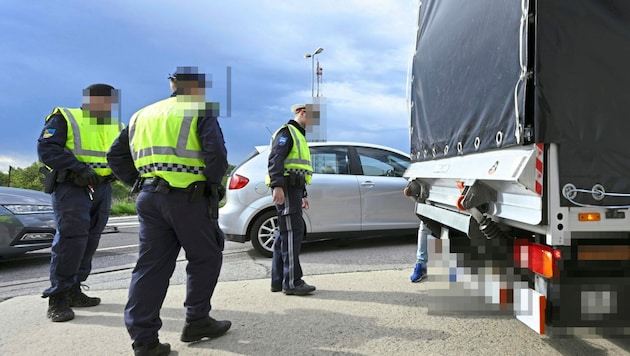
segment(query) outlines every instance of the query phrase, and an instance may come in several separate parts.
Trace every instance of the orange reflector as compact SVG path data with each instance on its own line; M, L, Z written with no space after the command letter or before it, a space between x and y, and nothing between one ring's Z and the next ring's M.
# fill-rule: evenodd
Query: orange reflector
M603 261L607 260L622 261L626 261L630 260L630 245L582 245L578 247L578 260Z
M458 188L461 193L464 189L465 188L464 183L463 181L456 181L456 185Z
M601 217L600 213L594 212L591 212L587 213L579 213L578 216L578 220L581 222L587 222L600 221Z
M529 268L534 272L548 278L552 278L556 267L555 264L555 259L562 256L560 250L554 250L550 247L544 245L536 244L531 244L529 247Z

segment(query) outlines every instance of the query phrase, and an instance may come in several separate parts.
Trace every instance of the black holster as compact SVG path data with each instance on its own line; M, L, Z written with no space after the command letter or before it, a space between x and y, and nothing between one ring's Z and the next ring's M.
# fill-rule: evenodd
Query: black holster
M304 174L295 173L291 172L286 178L286 186L293 189L298 188L304 187L306 182Z
M220 184L211 184L207 186L206 193L208 203L210 211L210 215L211 219L218 219L219 213L219 202L222 198L225 192L222 192L223 188Z
M41 166L39 170L40 173L44 174L44 178L43 182L44 188L44 192L50 194L54 191L57 183L58 175L58 171L53 169L49 169L49 168L45 166Z

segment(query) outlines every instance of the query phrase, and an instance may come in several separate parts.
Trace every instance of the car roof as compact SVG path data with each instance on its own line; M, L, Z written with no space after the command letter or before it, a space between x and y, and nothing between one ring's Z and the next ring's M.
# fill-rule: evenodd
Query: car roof
M381 149L391 151L407 157L411 156L409 154L399 150L386 146L376 144L347 141L327 141L323 142L319 141L317 142L308 142L309 147L328 146L353 146L373 148ZM255 146L256 150L260 153L268 149L269 145L258 145L260 146Z

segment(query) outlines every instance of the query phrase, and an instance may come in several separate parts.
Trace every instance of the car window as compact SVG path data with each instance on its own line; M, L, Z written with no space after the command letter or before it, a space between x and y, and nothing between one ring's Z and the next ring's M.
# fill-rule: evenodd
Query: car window
M311 161L314 173L325 174L348 174L348 165L349 161L348 156L348 152L346 147L331 147L320 146L318 147L310 147Z
M359 157L361 165L363 171L363 175L370 176L389 176L402 177L410 163L408 158L402 155L384 150L375 148L361 147L357 147L356 151Z

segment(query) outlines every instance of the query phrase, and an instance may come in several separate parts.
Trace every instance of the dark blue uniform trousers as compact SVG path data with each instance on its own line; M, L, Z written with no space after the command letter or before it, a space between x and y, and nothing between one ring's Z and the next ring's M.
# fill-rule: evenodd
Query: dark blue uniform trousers
M69 182L58 184L51 196L56 222L57 230L53 241L51 253L50 276L51 286L42 293L44 297L69 290L73 286L86 280L91 271L92 265L92 258L98 246L102 232L106 225L109 217L111 205L111 187L109 183L93 186L92 201L87 187L81 187Z
M279 231L274 241L273 250L271 280L272 286L282 286L283 289L292 289L305 283L302 279L303 274L299 259L299 255L303 239L305 235L305 224L302 215L302 206L303 188L297 189L284 189L285 195L285 204L275 206L278 214Z
M224 236L218 225L218 220L210 218L209 205L205 197L201 197L194 202L190 202L190 193L182 191L172 190L167 193L153 192L154 187L144 187L135 202L140 224L139 237L139 257L133 271L124 318L126 326L132 340L140 344L150 343L158 338L158 332L162 325L160 310L166 295L170 278L174 271L178 254L183 246L187 261L187 295L184 303L187 321L208 318L211 307L210 300L216 286L222 264L224 241Z

